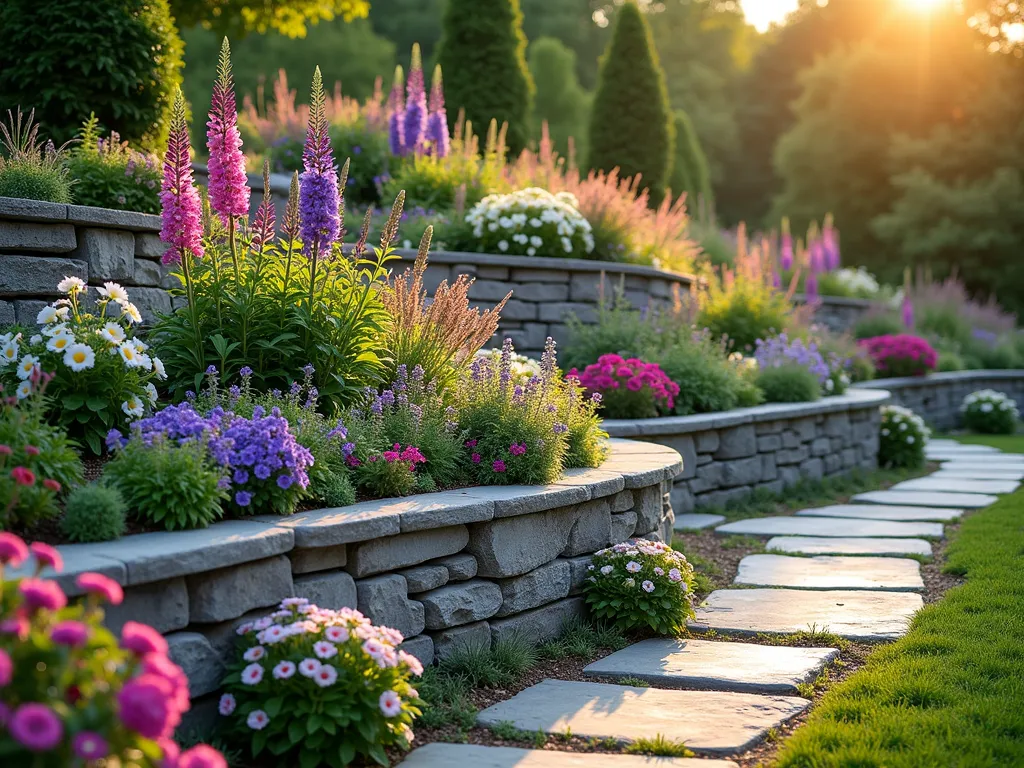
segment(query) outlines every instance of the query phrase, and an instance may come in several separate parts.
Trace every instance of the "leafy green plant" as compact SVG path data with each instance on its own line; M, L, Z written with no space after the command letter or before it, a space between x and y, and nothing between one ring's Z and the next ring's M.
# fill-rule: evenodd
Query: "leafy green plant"
M61 529L71 542L99 542L117 539L124 533L127 508L123 495L115 488L97 483L91 483L76 488L69 494L65 502L65 511L61 523Z
M675 399L675 414L682 415L722 411L759 404L762 398L755 384L749 362L729 356L722 341L715 341L708 330L699 331L693 330L689 337L679 337L674 344L658 351L652 349L644 354L659 361L662 369L680 387Z
M589 576L584 585L585 599L595 617L610 622L625 632L648 628L662 635L675 635L685 630L687 620L693 616L693 568L682 554L662 543L639 539L634 542L619 544L595 553Z
M23 121L23 115L19 107L15 115L8 109L8 121L0 124L0 196L38 200L56 203L71 203L73 179L64 163L66 145L57 149L49 142L38 140L39 125L34 123L34 111Z
M660 733L653 737L645 737L637 739L628 744L624 751L628 754L647 755L684 758L693 757L694 753L686 747L683 741L670 739Z
M1019 417L1018 405L1011 397L1001 392L988 389L974 392L965 397L960 409L964 425L971 431L987 434L1012 434L1016 429Z
M774 367L762 368L757 373L756 382L763 395L766 402L810 402L818 399L821 394L821 387L818 377L807 367L794 363Z
M903 333L907 330L896 312L876 312L869 313L858 319L853 328L853 335L857 340L889 335L894 335Z
M156 156L135 151L114 132L106 139L99 137L97 118L93 114L84 124L77 143L69 153L67 167L75 180L74 197L77 204L155 214L160 212L160 167Z
M222 504L228 500L227 490L222 487L222 473L209 457L204 444L199 441L178 443L156 436L148 443L139 436L134 437L117 449L113 458L104 467L103 480L120 493L129 507L132 518L145 525L160 529L177 530L205 527L223 517Z
M903 468L917 468L923 466L925 459L925 444L930 435L930 431L926 426L922 418L909 409L894 405L882 406L882 418L880 430L879 463L882 467Z

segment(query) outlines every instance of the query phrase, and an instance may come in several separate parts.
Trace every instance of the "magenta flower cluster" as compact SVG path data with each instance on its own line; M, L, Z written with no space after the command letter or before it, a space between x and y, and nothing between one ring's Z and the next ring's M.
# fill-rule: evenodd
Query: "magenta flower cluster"
M391 450L386 450L381 453L379 458L388 463L407 463L409 471L415 471L415 465L421 463L425 463L427 460L417 447L409 445L403 449L399 443L395 443ZM378 456L374 455L369 457L368 461L373 462L378 460Z
M881 375L893 377L922 376L935 369L937 362L937 354L933 347L922 337L906 334L879 336L861 340L857 343L865 349L874 363L877 372Z
M207 145L209 152L208 169L209 173L208 190L211 209L218 214L225 225L229 226L234 218L248 215L250 197L241 138L237 124L238 118L228 43L225 38L223 45L218 70L218 76L214 84L208 122Z
M611 352L600 357L596 363L589 365L580 373L575 368L567 375L577 377L582 385L591 393L600 393L607 404L609 394L621 389L636 393L644 391L649 392L656 404L668 411L673 409L675 396L679 395L679 386L662 371L657 363L648 363L638 358L626 359Z

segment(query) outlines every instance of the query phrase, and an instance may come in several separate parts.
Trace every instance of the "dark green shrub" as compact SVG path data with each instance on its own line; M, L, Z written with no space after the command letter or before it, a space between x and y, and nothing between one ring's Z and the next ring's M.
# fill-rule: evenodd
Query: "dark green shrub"
M65 501L65 513L61 523L62 530L69 540L82 543L107 541L119 538L124 533L127 506L121 493L116 489L101 484L93 483L74 489Z
M70 203L72 199L71 189L73 182L64 163L64 148L51 150L44 141L38 138L39 126L34 121L34 111L25 118L19 108L14 112L8 110L6 123L0 123L0 197L10 197L58 203Z
M532 42L529 49L529 66L536 88L532 113L532 126L534 139L542 136L542 123L547 123L551 139L557 152L564 157L568 157L569 139L573 139L576 157L585 157L587 153L586 141L587 115L590 105L590 96L580 85L576 77L576 56L574 51L555 38L543 37Z
M626 2L617 10L611 42L602 59L598 84L590 116L589 135L589 165L594 169L608 171L618 167L623 178L641 174L641 185L649 190L652 202L660 203L671 172L674 130L670 113L664 77L647 23L635 2Z
M133 150L114 133L107 140L98 136L98 121L93 115L83 126L79 141L69 154L68 168L75 181L74 192L75 203L83 205L156 214L160 212L161 164L154 155L147 155Z
M989 389L974 392L966 396L960 408L964 425L969 430L984 434L1014 434L1019 418L1019 410L1015 401L1004 393Z
M713 207L713 196L707 159L689 116L683 110L674 110L675 145L672 172L668 184L675 197L685 192L687 196L686 203L691 215L705 206L709 209Z
M882 416L878 460L880 466L887 468L903 468L916 469L922 467L925 461L925 444L930 436L930 432L922 418L909 409L894 405L882 406Z
M444 90L449 122L452 127L460 108L480 133L492 119L508 124L507 145L512 154L517 154L527 146L529 135L529 114L534 85L525 61L526 38L522 30L522 16L518 0L449 0L444 15L441 39L438 44L437 60L444 72Z
M759 401L760 394L745 371L742 363L729 360L722 345L712 341L707 333L696 334L690 339L681 339L667 348L646 353L649 359L659 360L662 369L681 388L675 399L675 414L682 415L723 411L738 407L753 405Z
M856 339L865 339L888 335L895 335L905 333L906 329L898 315L893 312L872 312L859 319L854 326L853 332Z
M816 375L805 366L795 364L761 369L758 373L756 380L766 402L810 402L818 399L821 392L821 385Z
M116 130L124 140L155 149L162 144L167 134L174 91L181 81L182 46L166 0L4 0L0 5L0 105L34 107L45 132L59 142L71 139L92 111L106 130Z

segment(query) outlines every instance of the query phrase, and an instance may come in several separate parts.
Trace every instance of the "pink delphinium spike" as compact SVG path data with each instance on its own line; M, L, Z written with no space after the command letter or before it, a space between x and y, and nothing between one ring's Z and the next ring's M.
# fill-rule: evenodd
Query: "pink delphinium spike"
M211 206L227 227L231 217L246 216L249 212L250 189L248 188L242 142L237 124L237 112L228 39L224 38L220 54L207 125L207 146L209 150L209 180L208 187Z
M328 133L328 123L325 110L325 97L320 70L317 66L312 85L309 120L303 156L304 171L300 176L299 203L300 231L304 252L308 255L326 254L339 237L341 226L339 211L340 201L337 172Z
M276 219L270 184L269 160L265 160L263 171L264 188L263 197L255 216L253 226L252 247L260 253L266 245L274 239Z
M429 114L427 128L427 138L431 145L431 153L438 157L447 157L450 147L450 139L443 91L442 72L440 65L437 65L434 70L429 103Z
M406 153L416 153L421 151L427 128L427 100L419 44L414 44L412 51L411 65L406 87L406 104L404 116L404 145Z
M189 138L184 97L179 88L174 99L168 142L168 146L164 161L164 174L160 196L162 212L161 240L169 246L162 258L163 264L180 263L186 252L198 259L204 256L202 241L202 207L198 191L193 184Z
M402 92L403 86L403 69L397 65L387 107L389 132L389 148L392 155L401 157L405 152L404 125L404 104Z

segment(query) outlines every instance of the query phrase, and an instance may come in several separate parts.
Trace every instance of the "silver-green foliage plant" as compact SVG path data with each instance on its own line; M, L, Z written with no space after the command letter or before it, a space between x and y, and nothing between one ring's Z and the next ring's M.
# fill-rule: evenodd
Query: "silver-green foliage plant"
M115 540L124 534L127 506L122 495L116 488L97 483L93 483L76 488L69 494L65 504L64 516L61 521L61 529L70 541L83 543Z
M975 391L965 397L960 409L964 425L971 431L987 434L1012 434L1016 429L1019 417L1019 410L1015 401L1004 393L989 389Z
M51 141L43 141L38 137L39 126L34 120L34 110L25 119L19 107L15 116L9 109L7 122L0 122L0 197L9 197L38 200L55 203L71 203L73 182L65 164L66 144L57 149Z
M882 407L882 415L879 450L879 464L884 467L893 468L918 468L923 466L925 458L925 444L931 434L923 419L912 411L901 406L891 405Z
M687 620L693 617L693 567L681 553L660 542L638 539L595 552L584 587L586 601L596 619L608 621L623 631L650 630L662 635L675 636L685 630Z

